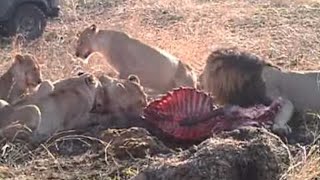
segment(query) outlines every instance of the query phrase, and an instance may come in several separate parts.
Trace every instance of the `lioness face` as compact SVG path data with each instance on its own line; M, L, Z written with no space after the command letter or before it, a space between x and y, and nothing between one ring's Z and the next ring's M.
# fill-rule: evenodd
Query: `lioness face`
M87 58L93 51L94 38L97 32L96 25L91 25L91 26L87 28L83 31L79 35L76 47L76 51L75 55L78 57L83 58Z
M114 113L118 112L123 113L129 113L134 115L141 114L142 110L147 104L147 97L144 91L142 86L140 85L140 81L138 77L134 75L129 75L128 79L124 79L113 81L107 77L102 76L99 79L103 85L102 89L98 90L97 95L104 98L96 98L95 106L92 112L97 113Z
M120 106L124 111L128 113L139 114L141 113L143 109L147 104L147 96L143 89L144 88L140 85L140 81L138 77L134 75L129 75L128 79L123 82L118 83L117 86L119 90L118 92L118 96L113 97L115 98L119 98L119 102Z
M25 55L21 55L19 54L15 56L14 62L12 66L13 73L15 81L21 86L26 87L26 88L31 87L33 88L40 84L42 81L40 69L40 67L37 61L33 56L27 54Z

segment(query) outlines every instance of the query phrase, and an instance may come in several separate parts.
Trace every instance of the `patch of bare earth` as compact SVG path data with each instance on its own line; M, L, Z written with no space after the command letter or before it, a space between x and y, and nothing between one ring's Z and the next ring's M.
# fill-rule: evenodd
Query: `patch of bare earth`
M98 73L111 71L106 61L97 55L88 64L84 64L75 57L75 49L76 35L80 30L93 23L97 24L99 28L121 30L147 43L164 49L190 64L199 72L202 68L211 48L217 46L236 46L262 56L287 69L300 70L309 70L320 69L320 5L316 0L257 0L144 0L64 0L62 4L62 12L60 17L50 21L42 38L24 47L13 46L9 40L1 39L0 60L0 69L3 74L10 64L13 54L17 52L29 52L35 55L42 65L44 78L55 80L70 76L80 69ZM305 132L309 132L311 138L303 147L293 144L289 146L292 157L288 163L287 151L282 146L274 147L281 142L272 136L268 136L263 133L254 133L253 137L245 139L233 139L229 136L223 136L211 139L201 144L199 148L191 149L178 153L173 153L154 137L142 130L110 130L98 138L81 135L69 135L34 149L22 143L8 143L1 140L0 179L128 179L140 173L144 174L144 169L161 179L161 174L157 176L157 172L175 175L185 174L196 179L216 179L211 173L223 178L230 175L230 179L240 179L235 174L250 175L250 167L255 166L259 176L243 176L248 177L276 178L300 180L320 178L319 135L319 117L314 120L299 124ZM153 165L158 163L163 164L155 169ZM243 170L239 163L246 165ZM255 153L250 154L252 147ZM177 160L176 163L169 160Z

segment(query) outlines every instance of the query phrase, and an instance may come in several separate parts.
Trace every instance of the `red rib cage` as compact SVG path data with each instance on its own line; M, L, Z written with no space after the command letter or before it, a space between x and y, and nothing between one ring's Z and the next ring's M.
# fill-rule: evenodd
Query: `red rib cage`
M242 126L253 126L251 125L259 126L271 124L276 114L280 107L280 99L275 101L268 107L262 105L258 105L250 108L241 108L233 105L231 108L219 108L215 106L213 98L201 91L191 88L178 88L168 93L159 99L152 102L144 109L144 116L146 120L162 130L162 132L179 140L199 140L210 136L214 133L218 133L222 131L237 129ZM217 114L207 117L214 112Z

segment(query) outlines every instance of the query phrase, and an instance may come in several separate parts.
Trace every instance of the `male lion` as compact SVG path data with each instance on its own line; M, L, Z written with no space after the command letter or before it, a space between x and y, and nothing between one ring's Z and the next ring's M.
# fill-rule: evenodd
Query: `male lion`
M77 57L86 58L93 52L98 52L102 54L118 72L121 79L125 79L131 74L137 75L141 81L141 85L163 93L175 87L185 86L194 87L196 86L196 77L191 67L181 61L177 58L161 49L149 46L136 39L130 37L126 34L122 32L109 30L98 30L95 23L80 33L75 53Z
M251 55L244 52L240 52L233 48L234 49L218 49L212 52L207 59L206 64L202 73L199 77L199 82L203 89L211 93L215 96L216 100L219 104L231 104L238 105L242 107L246 107L251 106L254 104L261 104L268 105L271 103L271 99L267 97L266 92L266 88L264 80L262 78L261 74L264 66L268 66L267 62L262 61L256 56Z
M208 57L203 71L199 78L200 86L206 91L210 92L216 99L218 103L225 105L231 104L243 107L248 107L257 104L271 105L270 104L274 98L283 97L283 105L281 110L275 119L275 122L273 126L274 131L281 134L287 134L291 132L291 129L287 126L287 122L291 119L294 111L294 107L300 110L310 108L316 110L320 109L320 101L317 101L318 93L316 89L316 83L315 78L310 75L301 75L294 73L289 73L283 72L278 68L263 60L255 55L240 51L235 48L221 48L213 51ZM308 97L305 97L306 93L308 93Z
M54 133L58 131L65 130L83 128L90 124L89 118L89 113L93 107L95 101L96 95L97 90L100 85L99 81L91 74L84 74L84 75L70 79L65 80L70 82L70 85L65 87L54 88L52 92L46 95L42 96L36 96L36 98L31 98L30 101L25 101L22 103L18 103L14 106L18 106L28 104L33 104L40 108L41 115L41 121L39 127L35 131L32 138L32 141L37 142L41 141L45 139Z
M100 93L99 97L103 97L105 98L96 99L96 102L91 112L96 113L124 114L129 115L139 115L147 104L147 97L140 83L138 76L134 75L129 75L127 79L118 79L103 75L98 77L103 87L97 92Z
M14 102L19 97L24 93L29 90L32 89L38 85L42 81L41 78L40 67L37 61L32 55L28 54L23 55L19 54L17 54L14 59L14 61L9 70L0 77L0 99L6 100L10 103Z

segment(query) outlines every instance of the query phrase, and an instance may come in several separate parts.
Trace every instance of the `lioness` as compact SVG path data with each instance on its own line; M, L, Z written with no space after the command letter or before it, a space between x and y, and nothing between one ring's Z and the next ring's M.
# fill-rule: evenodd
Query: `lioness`
M129 75L127 79L118 79L103 75L98 77L103 87L97 92L100 93L99 97L103 97L105 98L96 99L96 102L92 110L93 113L97 113L124 114L137 115L141 113L143 109L147 104L147 96L144 91L142 86L140 85L140 81L137 75Z
M320 108L320 94L319 83L320 71L299 72L285 71L263 60L257 56L247 52L241 51L236 48L222 48L214 51L209 55L203 72L200 76L200 84L206 91L210 92L225 104L251 105L256 103L269 104L273 98L281 97L284 99L284 103L282 111L276 120L273 128L277 131L282 131L287 134L291 131L286 125L295 110L301 113L308 110L319 112Z
M12 104L15 106L19 106L28 104L32 104L36 102L41 98L47 96L54 91L60 90L63 89L65 90L69 88L73 88L80 83L79 82L77 79L80 78L78 77L84 75L84 73L82 73L77 76L58 80L54 82L53 82L49 80L42 81L35 89L32 93L26 94L14 103Z
M0 78L0 99L6 100L10 103L14 102L19 97L24 93L29 90L37 86L42 81L41 78L40 67L37 61L32 55L28 54L23 55L19 54L17 54L14 59L14 61L11 66L6 73L3 74Z
M75 53L77 57L86 58L93 52L100 52L119 73L119 77L123 79L127 78L130 74L135 74L140 78L142 86L156 90L163 93L175 87L185 86L194 87L196 86L196 77L191 67L181 61L172 55L161 49L149 46L136 39L130 37L126 34L122 32L109 30L98 30L95 23L80 33Z
M35 131L32 138L32 141L37 142L41 141L45 139L49 136L58 131L64 130L75 129L85 127L90 123L88 118L90 110L91 110L95 101L97 89L100 84L98 80L94 76L90 74L87 74L74 78L68 81L73 85L68 87L55 89L47 95L34 99L30 102L24 102L24 104L30 103L35 105L40 108L41 116L41 122L39 126ZM18 104L18 106L22 104Z

